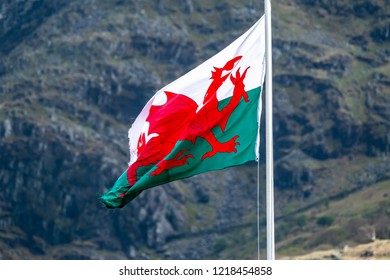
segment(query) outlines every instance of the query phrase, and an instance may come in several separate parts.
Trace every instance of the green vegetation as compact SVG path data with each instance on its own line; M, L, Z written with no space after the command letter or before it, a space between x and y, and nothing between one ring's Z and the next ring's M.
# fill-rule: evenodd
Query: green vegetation
M321 216L323 217L319 217L316 222L317 224L318 225L322 227L327 227L333 224L333 223L335 219L334 217L330 216Z

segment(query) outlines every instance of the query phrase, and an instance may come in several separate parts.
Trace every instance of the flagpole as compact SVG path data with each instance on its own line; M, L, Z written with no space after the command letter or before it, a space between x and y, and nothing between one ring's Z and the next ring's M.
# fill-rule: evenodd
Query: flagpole
M267 260L275 260L274 231L274 191L273 168L273 143L272 98L272 43L271 20L271 0L265 0L265 28L266 60L266 98L265 102L266 106L265 113L266 111L266 193L267 239Z

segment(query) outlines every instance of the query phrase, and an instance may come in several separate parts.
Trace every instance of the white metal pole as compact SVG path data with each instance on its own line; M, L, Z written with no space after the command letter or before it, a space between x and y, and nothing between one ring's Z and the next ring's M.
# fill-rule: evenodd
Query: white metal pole
M272 113L273 115L272 104L272 43L271 20L271 0L265 0L265 27L266 59L266 98L265 102L266 106L265 113L266 111L266 195L267 229L267 260L275 260L274 221L274 196L273 163L273 128Z

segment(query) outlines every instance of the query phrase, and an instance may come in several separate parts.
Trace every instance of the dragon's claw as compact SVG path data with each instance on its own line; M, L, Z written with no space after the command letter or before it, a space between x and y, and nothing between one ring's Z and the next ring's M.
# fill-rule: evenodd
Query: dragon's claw
M232 153L232 152L236 153L237 151L236 146L240 145L240 143L236 141L239 136L237 135L235 136L226 142L222 143L218 142L213 143L212 145L212 149L211 151L206 153L202 156L202 160L204 160L209 157L213 157L215 154L220 153Z

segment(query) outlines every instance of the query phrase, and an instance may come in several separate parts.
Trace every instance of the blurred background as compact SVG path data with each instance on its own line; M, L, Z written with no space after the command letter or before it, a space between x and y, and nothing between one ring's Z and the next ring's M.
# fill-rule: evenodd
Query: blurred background
M106 191L125 170L129 159L127 130L148 99L159 89L196 66L226 46L254 24L263 14L263 0L212 0L204 1L182 0L17 0L0 0L0 259L253 259L257 257L256 192L257 168L255 163L203 174L148 190L122 209L107 210L98 202L99 195ZM280 0L273 3L274 118L276 249L277 258L367 258L390 258L390 140L390 0ZM262 155L260 172L261 186L261 255L265 258L264 168L265 160Z

